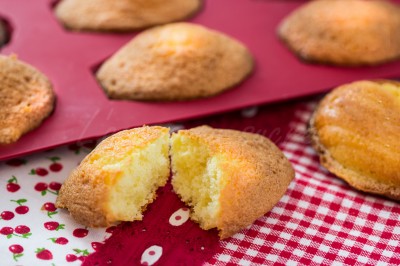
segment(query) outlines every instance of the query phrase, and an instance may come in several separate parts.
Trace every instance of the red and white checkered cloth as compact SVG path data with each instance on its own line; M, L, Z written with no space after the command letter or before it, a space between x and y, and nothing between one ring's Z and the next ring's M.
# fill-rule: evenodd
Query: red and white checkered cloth
M207 264L216 265L236 264L245 265L375 265L400 265L400 205L393 201L356 191L327 171L319 165L318 157L309 144L306 134L306 127L315 103L309 103L302 106L298 109L291 128L296 130L291 132L287 142L281 144L281 148L292 163L296 171L296 178L291 184L286 194L274 208L245 231L235 235L227 241L222 242L221 253L214 256Z

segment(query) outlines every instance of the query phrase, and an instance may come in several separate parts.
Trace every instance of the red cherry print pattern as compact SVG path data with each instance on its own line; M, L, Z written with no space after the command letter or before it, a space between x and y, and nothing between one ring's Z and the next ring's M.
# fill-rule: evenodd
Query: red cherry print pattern
M19 190L20 188L20 184L19 186L18 181L16 177L15 176L11 176L13 177L7 181L7 185L6 187L7 191L11 192L12 193L13 193Z
M105 244L98 242L92 242L91 244L92 248L96 251L98 251L99 248Z
M15 183L8 183L6 187L9 192L15 192L19 190L20 189L20 185Z
M54 163L50 165L49 168L52 172L57 172L61 171L63 167L62 164L58 163Z
M35 190L41 193L42 196L44 196L48 193L47 192L51 193L55 195L58 195L58 190L60 189L61 185L60 183L56 182L52 182L49 184L41 182L38 182L34 187Z
M78 249L73 249L73 251L74 251L76 255L82 255L78 257L77 257L80 261L81 259L81 257L85 257L89 255L89 253L87 249L82 250Z
M13 212L9 211L3 211L0 215L1 219L4 220L9 220L13 219L15 215L14 214Z
M88 230L83 228L77 228L79 229L75 229L73 232L73 236L80 238L86 237L88 234Z
M13 234L14 233L14 229L10 227L4 227L0 229L0 234L8 236Z
M50 202L46 202L46 204L45 202L41 208L41 210L43 210L47 211L47 214L49 218L53 218L51 217L59 212L56 211L57 209L54 203Z
M60 224L57 222L46 222L45 224L44 222L44 226L47 230L51 231L55 231L53 230L57 231L63 229L65 229L65 224Z
M52 260L53 258L53 257L52 253L48 250L44 248L39 248L34 252L36 253L36 257L39 259L44 260Z
M73 262L77 260L78 258L76 255L72 254L67 254L66 257L66 261L69 262Z
M57 172L61 171L63 167L62 164L61 164L57 162L61 159L58 157L49 157L51 158L47 158L52 161L52 163L49 167L49 169L53 172Z
M55 243L62 245L64 245L68 243L69 242L68 239L67 239L63 237L60 237L56 239Z
M82 250L78 249L74 249L72 250L76 253L74 254L67 254L66 257L66 261L69 262L73 262L79 259L80 261L84 261L89 254L90 253L86 250L88 249ZM81 256L76 256L79 255Z
M15 208L15 212L18 214L22 215L27 213L29 211L29 207L22 204L27 202L27 200L25 199L19 199L17 200L11 200L11 202L14 202L18 204L19 206Z
M42 192L47 190L48 186L46 183L40 182L36 184L34 188L36 191Z
M56 182L52 182L49 184L49 188L56 191L59 191L62 185L61 183Z
M18 206L17 208L16 206L15 212L22 215L27 213L29 211L29 207L27 206Z
M20 225L15 228L15 232L19 234L26 234L30 232L30 228L28 226L22 225Z
M16 234L12 234L15 236L28 239L32 234L29 227L24 225L20 225L16 227L14 231L15 231ZM12 236L7 237L9 238Z
M30 173L28 174L33 175L37 175L42 177L48 175L48 171L44 168L39 167L35 169L31 169Z
M59 237L57 238L49 238L49 240L50 240L54 243L61 245L65 245L69 242L68 239L67 239L63 237Z
M15 230L11 227L4 227L0 229L0 234L7 236L8 239L14 237L12 236L16 236L22 238L27 238L33 234L31 233L30 232L30 228L24 225L20 225L16 227Z
M12 254L13 252L13 257L14 261L16 261L17 262L19 258L23 256L23 254L22 254L24 250L22 246L17 244L16 244L9 246L9 250Z
M26 164L27 161L24 159L13 159L6 161L6 164L10 166L17 167L22 166L20 165Z
M21 245L15 244L10 246L9 245L9 249L12 253L17 254L22 253L24 249L23 248Z
M47 202L43 204L42 209L50 212L54 212L57 208L56 208L54 203L50 202Z

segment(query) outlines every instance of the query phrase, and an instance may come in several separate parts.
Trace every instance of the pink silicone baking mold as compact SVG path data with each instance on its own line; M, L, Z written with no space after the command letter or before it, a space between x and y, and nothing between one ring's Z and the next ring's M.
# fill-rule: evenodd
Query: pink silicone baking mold
M15 144L0 147L0 159L6 159L76 141L93 138L124 129L142 125L168 122L198 117L253 105L280 101L288 99L322 92L332 87L343 83L361 79L396 77L400 76L400 61L375 67L343 68L307 64L298 60L276 37L276 27L285 15L303 3L302 1L234 0L206 0L203 9L189 21L224 32L246 44L255 57L256 63L254 74L242 84L233 89L215 97L187 102L158 103L109 100L95 80L93 72L104 60L135 36L135 33L114 34L108 33L87 33L69 32L62 27L53 14L51 0L18 1L14 0L0 0L0 16L8 21L13 29L11 41L0 53L5 54L17 54L20 59L33 65L47 75L53 83L57 96L57 104L54 113L37 129L25 135Z

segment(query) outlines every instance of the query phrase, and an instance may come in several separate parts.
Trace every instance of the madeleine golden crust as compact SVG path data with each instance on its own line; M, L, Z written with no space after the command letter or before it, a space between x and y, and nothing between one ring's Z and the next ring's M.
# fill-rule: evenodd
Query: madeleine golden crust
M227 160L220 167L224 173L224 178L227 178L225 187L222 188L220 196L220 211L217 222L217 227L221 238L226 238L231 236L252 223L257 219L261 217L272 209L285 193L291 181L293 180L295 173L290 163L279 149L268 139L260 135L232 130L218 129L214 129L207 126L202 126L192 129L179 131L179 133L196 140L207 146L210 151L210 156L213 156L222 154ZM201 225L203 229L211 229L206 226Z
M55 101L55 95L51 84L47 77L33 67L16 59L16 56L4 56L0 55L0 144L9 144L15 142L24 134L38 127L42 122L46 118L50 115L53 110Z
M341 86L329 93L321 102L310 120L309 131L313 145L319 154L321 163L324 167L356 188L363 191L382 195L393 199L400 200L400 174L399 170L400 160L400 142L398 137L400 133L400 83L393 81L380 80L376 81L360 81Z
M253 68L253 59L247 48L239 42L221 33L206 28L202 26L189 23L174 23L145 30L123 47L104 63L96 74L98 80L110 98L116 99L165 101L194 99L212 96L231 88L246 78L251 72Z
M158 139L161 135L169 132L168 128L155 126L151 127L143 127L119 132L111 136L104 140L88 155L84 159L65 181L60 190L56 203L57 208L66 208L74 219L78 222L86 226L95 227L102 227L111 225L117 223L118 219L112 215L107 204L111 190L119 178L119 172L107 169L103 169L106 163L111 164L121 161L134 149L141 149ZM106 158L112 158L113 162L102 162ZM152 198L148 204L152 202L156 196L155 192Z
M302 59L312 62L322 63L345 66L374 65L394 60L400 58L400 9L398 5L384 0L372 0L368 1L360 0L318 0L310 1L294 11L283 20L278 28L278 35L289 48L293 52ZM377 28L376 25L383 25Z
M131 31L181 20L190 17L200 9L202 4L201 0L125 0L62 0L55 8L56 17L69 29L80 31Z

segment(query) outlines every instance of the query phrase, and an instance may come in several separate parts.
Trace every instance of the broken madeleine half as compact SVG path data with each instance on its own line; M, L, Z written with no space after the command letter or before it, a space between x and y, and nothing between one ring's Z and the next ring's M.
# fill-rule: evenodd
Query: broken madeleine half
M156 198L156 190L161 186L165 185L170 174L169 149L169 129L157 126L149 127L145 126L140 128L122 131L111 136L101 142L80 164L65 181L61 188L56 203L57 208L66 208L75 220L84 225L94 227L108 226L120 221L126 221L141 220L146 206Z
M321 164L330 171L346 181L355 188L367 192L383 195L400 201L400 83L387 80L378 80L376 81L360 81L340 86L325 96L314 113L310 122L309 130L314 148L319 152Z
M176 100L186 100L213 96L233 87L245 79L251 72L253 68L253 60L251 54L243 44L224 34L201 26L189 23L174 23L153 28L142 32L103 63L96 75L98 80L109 97L113 99L169 101Z
M261 135L225 129L216 129L206 126L202 126L188 130L181 130L171 136L171 163L173 175L172 182L174 190L184 202L192 208L191 218L200 224L201 228L206 230L217 227L221 238L226 238L243 229L272 209L285 193L294 176L294 171L290 163L279 149L269 140Z

